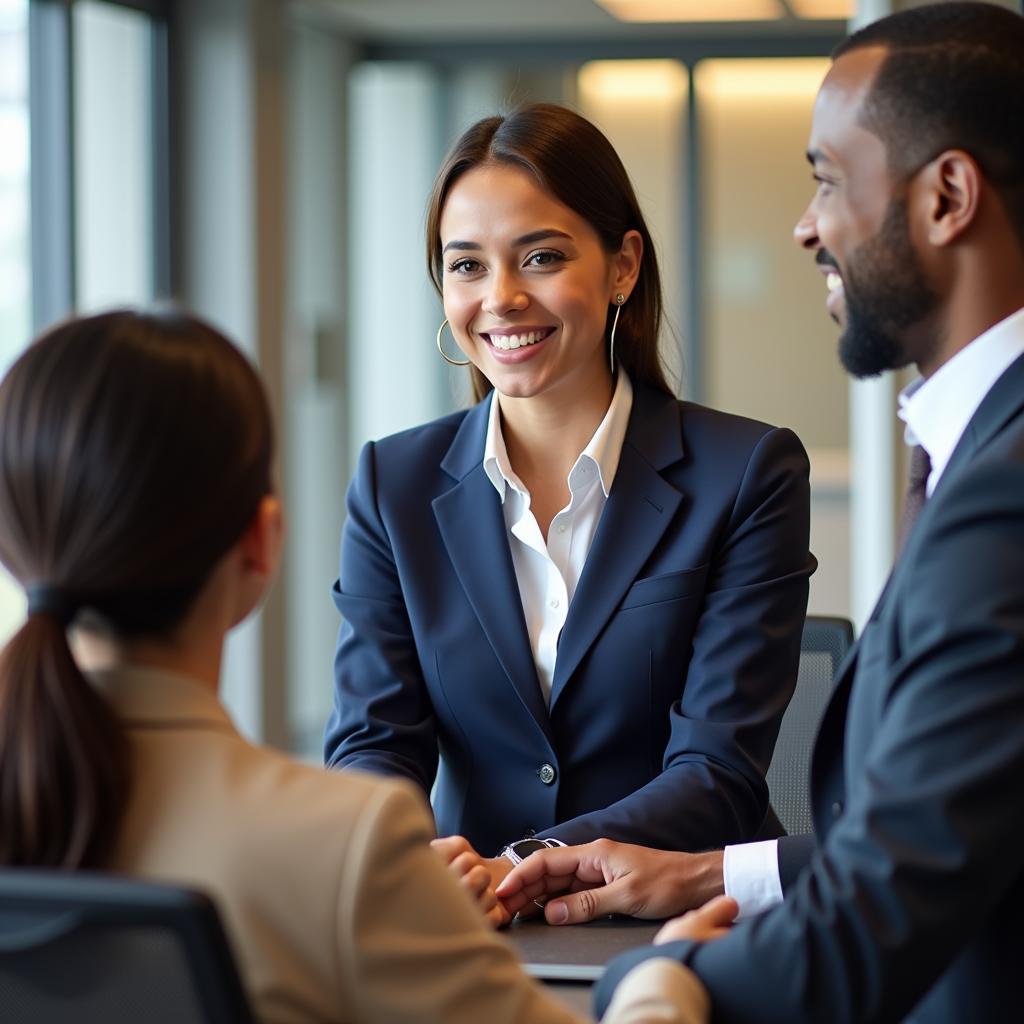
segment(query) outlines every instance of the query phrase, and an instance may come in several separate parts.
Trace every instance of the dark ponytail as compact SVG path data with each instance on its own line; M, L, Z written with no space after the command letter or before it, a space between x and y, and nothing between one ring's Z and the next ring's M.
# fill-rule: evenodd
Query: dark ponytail
M33 614L0 654L0 864L73 868L103 864L127 793L125 742L119 723L102 697L86 681L71 655L64 627L54 616Z
M0 385L0 560L29 593L29 619L0 654L0 864L63 867L102 867L114 841L129 789L127 743L114 712L77 668L65 630L76 618L119 639L167 636L180 622L215 566L253 520L261 498L270 491L271 425L265 394L253 369L229 341L204 322L180 313L146 314L120 311L68 322L46 333L25 351Z

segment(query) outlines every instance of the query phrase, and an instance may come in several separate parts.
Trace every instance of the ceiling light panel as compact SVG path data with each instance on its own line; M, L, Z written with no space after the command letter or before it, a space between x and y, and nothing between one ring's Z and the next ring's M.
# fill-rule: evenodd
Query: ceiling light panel
M778 0L594 0L610 14L621 21L640 22L708 22L773 20L783 17L785 12Z

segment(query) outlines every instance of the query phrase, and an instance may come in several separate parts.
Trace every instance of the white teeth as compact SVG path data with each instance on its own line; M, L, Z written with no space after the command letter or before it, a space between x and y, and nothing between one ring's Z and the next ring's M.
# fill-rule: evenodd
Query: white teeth
M541 339L542 333L534 331L519 335L515 334L507 335L490 334L491 341L495 347L506 351L534 344Z
M842 277L837 272L829 272L826 276L826 284L829 292L833 292L843 287Z

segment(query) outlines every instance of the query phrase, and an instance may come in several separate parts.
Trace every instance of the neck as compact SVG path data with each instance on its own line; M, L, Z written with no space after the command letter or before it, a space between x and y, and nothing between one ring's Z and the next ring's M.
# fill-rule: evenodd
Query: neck
M547 394L523 398L509 398L503 395L496 396L500 406L503 436L511 465L529 487L527 478L539 474L564 484L572 465L590 441L607 412L613 396L613 382L609 376L600 384L569 397L561 394Z
M185 676L202 684L214 693L218 691L222 657L223 635L218 639L209 636L206 641L182 643L177 635L165 638L136 638L122 640L108 634L86 629L75 629L71 637L72 648L76 662L84 672L107 670L131 666L157 669Z
M1024 306L1024 254L1015 238L1007 235L999 246L987 246L981 243L966 245L940 288L946 298L938 315L941 331L932 331L940 337L932 351L916 361L921 375L927 378L986 331Z

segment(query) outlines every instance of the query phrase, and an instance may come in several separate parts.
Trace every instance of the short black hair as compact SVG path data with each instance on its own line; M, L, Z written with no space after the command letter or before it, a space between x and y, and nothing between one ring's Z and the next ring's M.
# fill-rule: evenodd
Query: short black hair
M910 174L947 149L960 148L971 154L1001 198L1023 249L1024 245L1024 17L990 3L950 2L915 8L885 17L852 34L833 51L833 60L853 50L876 46L888 50L865 103L861 121L885 143L890 168L897 174Z

